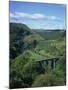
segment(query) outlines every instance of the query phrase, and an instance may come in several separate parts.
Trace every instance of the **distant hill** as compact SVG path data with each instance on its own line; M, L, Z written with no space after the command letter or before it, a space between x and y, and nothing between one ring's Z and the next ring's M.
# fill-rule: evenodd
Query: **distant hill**
M64 35L65 37L66 31L67 30L62 30L58 29L54 30L48 30L38 29L34 29L32 30L39 34L46 40L53 40L54 39L55 40L63 37Z
M13 59L14 58L24 51L24 49L30 48L33 47L31 48L35 47L36 43L40 40L43 40L43 38L38 34L34 31L30 29L27 25L18 23L10 23L10 58ZM35 45L34 46L34 44L35 44Z

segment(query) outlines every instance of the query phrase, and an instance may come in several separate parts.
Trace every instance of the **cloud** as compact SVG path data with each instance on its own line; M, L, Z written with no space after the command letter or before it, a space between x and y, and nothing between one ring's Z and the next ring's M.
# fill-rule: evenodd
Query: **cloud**
M31 19L41 19L45 18L45 15L41 14L36 14L38 13L34 14L22 13L17 13L16 11L15 15L21 17Z
M61 19L55 16L49 16L44 14L38 13L31 14L29 13L20 12L16 12L14 13L10 13L10 18L19 19L26 19L39 20L47 20L45 19L50 20L59 20Z

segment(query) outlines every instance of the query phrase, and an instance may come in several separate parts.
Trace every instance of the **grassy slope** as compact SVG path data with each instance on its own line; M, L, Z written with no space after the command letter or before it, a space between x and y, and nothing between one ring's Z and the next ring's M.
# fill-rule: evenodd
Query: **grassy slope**
M62 40L60 41L56 40L58 41L54 40L56 41L52 41L48 42L50 41L41 43L39 41L39 43L35 49L33 50L28 50L24 51L26 57L26 52L29 52L30 56L30 59L34 61L36 60L43 59L50 58L58 56L63 56L63 55L65 52L65 39L64 41ZM23 62L23 56L24 54L23 53L14 59L17 61L18 60L22 60Z

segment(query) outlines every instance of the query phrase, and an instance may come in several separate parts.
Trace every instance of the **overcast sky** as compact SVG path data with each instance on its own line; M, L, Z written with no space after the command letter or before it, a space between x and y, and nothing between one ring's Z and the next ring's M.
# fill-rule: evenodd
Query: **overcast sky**
M14 22L27 24L30 28L37 29L65 29L65 5L61 4L54 4L40 3L25 2L14 1L10 1L10 22Z

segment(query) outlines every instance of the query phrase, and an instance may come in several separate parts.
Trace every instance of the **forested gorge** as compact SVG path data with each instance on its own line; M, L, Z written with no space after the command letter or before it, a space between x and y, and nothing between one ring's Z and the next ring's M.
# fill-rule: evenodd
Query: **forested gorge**
M23 88L32 87L53 86L61 86L66 84L66 46L65 42L66 32L65 30L36 30L30 29L27 25L18 23L10 23L10 75L9 73L10 78L9 85L10 83L10 88ZM51 69L50 66L43 65L45 66L43 67L42 67L35 62L38 60L42 60L43 58L46 59L54 57L58 57L59 55L59 61L58 59L56 67L55 69Z

